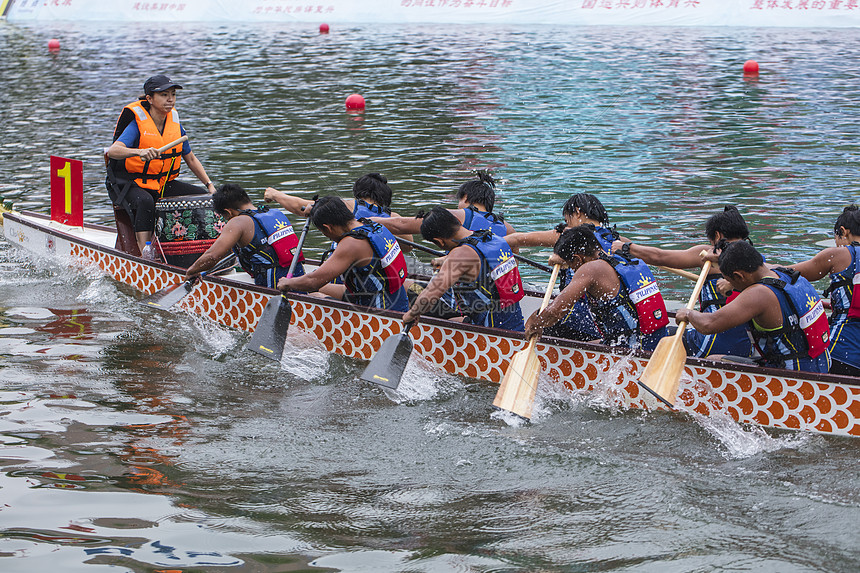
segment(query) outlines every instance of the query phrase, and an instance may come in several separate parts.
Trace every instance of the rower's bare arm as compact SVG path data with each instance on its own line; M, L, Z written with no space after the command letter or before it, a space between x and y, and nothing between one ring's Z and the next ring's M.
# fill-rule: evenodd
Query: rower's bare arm
M686 250L668 250L635 243L627 242L630 246L630 254L634 257L639 258L649 265L662 266L685 269L686 268L701 268L704 262L700 255L703 249L709 251L713 250L710 245L698 245ZM625 242L617 239L613 244L612 248L613 252L620 252Z
M369 249L369 244L365 241L351 237L346 237L339 242L337 247L329 258L325 262L312 272L302 276L288 279L282 278L278 283L278 289L285 290L315 292L345 272L365 255L361 251L362 243Z
M372 217L371 220L382 225L394 234L403 238L420 232L420 227L423 219L412 217L393 217Z
M802 276L811 282L817 281L831 273L840 271L847 268L851 261L851 254L849 250L841 247L831 247L821 251L812 258L803 262L788 266L800 272Z
M713 313L704 313L694 310L680 309L676 315L676 320L686 319L697 331L703 334L715 334L723 332L740 325L746 324L754 319L758 319L760 324L764 314L763 310L770 304L777 302L774 296L772 302L767 296L769 289L760 285L747 288L741 292L734 300Z
M396 237L409 241L414 241L413 234L411 233L398 234L394 233ZM410 252L413 248L409 245L401 244L401 249L406 253ZM389 218L394 217L400 218L401 215L392 211ZM420 222L419 225L420 228Z
M430 309L445 292L460 280L467 281L474 280L480 267L480 260L473 249L466 247L457 247L444 260L440 268L404 316L404 322L415 320L422 314Z
M253 236L253 222L247 217L237 217L227 222L216 240L186 271L186 278L190 278L213 267L219 261L228 255L236 244L240 242L247 229L243 223L252 223L251 236Z
M573 305L587 292L592 283L591 277L581 273L575 273L571 281L551 303L541 312L535 311L527 320L525 326L525 337L540 336L544 329L555 324L565 316Z
M552 230L546 231L520 232L510 233L504 237L511 248L517 247L532 247L536 246L553 247L560 236L556 231Z
M306 217L310 211L310 207L313 205L313 201L286 194L274 188L270 187L264 191L264 200L267 202L274 202L293 214Z

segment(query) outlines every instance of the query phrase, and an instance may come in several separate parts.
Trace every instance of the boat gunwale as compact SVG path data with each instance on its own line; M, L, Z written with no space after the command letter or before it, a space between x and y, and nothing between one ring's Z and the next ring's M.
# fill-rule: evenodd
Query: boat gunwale
M726 362L688 356L685 364L703 368L754 375L796 379L855 387L860 386L860 379L838 374L797 371L731 362ZM108 247L56 228L40 225L24 217L50 221L49 215L25 211L4 212L4 217L35 229L108 254L185 276L183 268L156 261L146 260L119 250L114 247ZM549 336L543 336L538 340L541 344L563 348L647 359L651 356L650 352ZM403 313L358 305L328 297L324 298L290 292L284 294L287 299L349 311L396 319L402 319ZM509 330L457 322L447 319L432 317L421 317L421 322L440 327L525 341L524 333ZM206 275L202 280L271 296L281 295L281 291L222 277ZM84 223L83 228L115 233L115 229L103 225Z

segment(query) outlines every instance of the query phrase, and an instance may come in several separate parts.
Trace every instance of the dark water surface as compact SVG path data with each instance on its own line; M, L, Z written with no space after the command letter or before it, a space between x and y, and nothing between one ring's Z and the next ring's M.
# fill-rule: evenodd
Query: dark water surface
M494 387L410 364L400 405L357 379L364 363L329 354L310 336L292 332L281 367L242 352L247 337L188 315L157 313L135 304L136 294L93 271L34 258L3 242L0 246L0 550L1 571L279 571L857 571L860 567L860 484L857 440L740 427L731 420L622 410L609 386L589 395L569 396L542 385L534 423L524 426L493 412ZM441 26L359 26L317 35L315 27L262 26L54 24L24 27L0 22L0 193L21 208L48 211L48 154L84 159L86 218L111 222L101 158L120 108L138 95L144 78L162 70L183 85L178 106L196 152L216 182L238 182L258 197L268 184L293 193L348 193L353 180L369 170L386 173L396 192L394 210L404 213L453 201L453 191L476 168L491 168L500 179L498 206L518 229L541 229L559 221L561 203L574 192L598 193L622 233L650 244L686 246L702 240L704 220L727 202L738 204L768 258L781 263L811 256L831 236L833 221L844 205L857 199L860 32L854 30L674 29ZM343 102L354 91L365 96L369 107L363 115L345 114ZM665 289L674 299L686 299L691 285L666 276ZM761 62L762 77L744 81L740 64L750 57ZM58 54L45 50L52 36L63 42Z

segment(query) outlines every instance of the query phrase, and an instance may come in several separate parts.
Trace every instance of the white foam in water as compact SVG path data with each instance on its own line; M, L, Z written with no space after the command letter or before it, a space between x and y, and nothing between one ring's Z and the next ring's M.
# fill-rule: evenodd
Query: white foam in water
M810 434L800 432L777 437L770 436L762 427L740 424L725 411L714 411L708 417L686 408L678 401L676 408L689 414L696 422L722 445L725 449L722 453L728 459L744 459L765 452L771 452L786 448L798 448L804 445L810 438ZM696 389L704 389L713 396L712 388L697 383Z
M282 369L304 380L313 380L324 375L328 368L329 353L322 345L315 336L303 332L297 329L289 329L281 362Z
M404 403L430 400L461 387L463 383L458 377L446 374L413 352L402 377L401 381L396 391L384 388L385 392L389 399L399 404Z
M242 335L237 331L230 329L201 316L193 313L189 311L185 311L190 318L190 323L194 333L193 339L196 349L203 354L222 355L226 353L235 346Z

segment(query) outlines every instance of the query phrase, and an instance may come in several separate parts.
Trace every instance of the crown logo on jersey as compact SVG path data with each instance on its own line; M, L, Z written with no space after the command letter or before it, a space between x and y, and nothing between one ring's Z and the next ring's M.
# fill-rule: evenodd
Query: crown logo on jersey
M277 221L275 224L275 228L276 230L280 230L288 226L288 224L282 221Z
M394 246L396 243L396 241L389 239L385 238L385 245L387 250L391 250Z
M511 258L513 258L507 254L509 253L502 252L498 258L500 264L505 262Z
M814 297L811 294L807 293L806 306L807 310L811 309L817 304L818 300Z
M637 283L640 288L647 286L653 282L647 277L641 274Z

